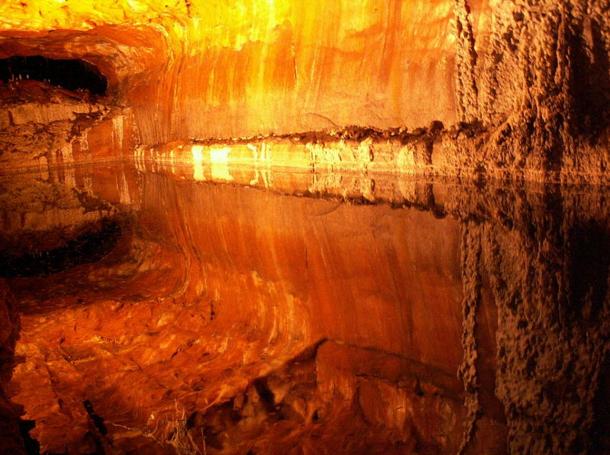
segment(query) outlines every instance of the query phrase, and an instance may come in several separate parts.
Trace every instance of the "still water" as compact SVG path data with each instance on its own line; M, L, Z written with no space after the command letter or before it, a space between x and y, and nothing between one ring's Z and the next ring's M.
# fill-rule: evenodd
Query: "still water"
M185 167L136 166L126 163L7 175L0 177L0 290L16 313L2 324L15 327L19 336L7 339L2 388L32 428L29 434L42 453L306 453L550 453L602 452L610 447L609 315L610 215L605 188L480 183L331 173L282 173L241 168L210 171Z

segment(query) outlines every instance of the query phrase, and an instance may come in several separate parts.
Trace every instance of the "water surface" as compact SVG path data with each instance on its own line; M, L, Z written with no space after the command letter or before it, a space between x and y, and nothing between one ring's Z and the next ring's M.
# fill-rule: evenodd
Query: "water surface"
M509 185L328 172L303 174L244 168L208 169L123 163L2 176L0 285L13 294L19 316L19 336L4 387L10 400L23 408L23 418L36 423L30 434L48 452L245 453L456 453L461 446L474 453L597 451L607 448L608 333L610 242L610 219L604 187Z

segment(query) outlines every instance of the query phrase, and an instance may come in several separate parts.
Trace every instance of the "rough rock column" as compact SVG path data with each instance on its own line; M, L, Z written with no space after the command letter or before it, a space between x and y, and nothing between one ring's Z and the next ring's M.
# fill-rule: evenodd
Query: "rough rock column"
M591 432L596 420L595 401L604 360L609 352L610 318L610 235L607 217L582 217L583 209L576 200L569 201L556 189L548 189L538 196L538 200L528 200L524 194L516 195L513 216L504 223L487 224L483 236L483 262L489 274L493 293L498 309L497 358L496 394L504 405L508 429L508 445L510 453L586 453L595 441Z
M608 106L610 102L610 70L608 59L610 37L607 2L595 0L544 0L533 5L523 0L499 1L495 0L492 4L493 15L488 48L478 63L478 107L481 118L486 124L499 127L489 147L489 155L500 164L546 172L578 167L588 163L599 169L586 169L590 172L603 168L604 155L592 160L586 147L596 144L609 124ZM458 41L458 54L466 52L463 47L470 44Z

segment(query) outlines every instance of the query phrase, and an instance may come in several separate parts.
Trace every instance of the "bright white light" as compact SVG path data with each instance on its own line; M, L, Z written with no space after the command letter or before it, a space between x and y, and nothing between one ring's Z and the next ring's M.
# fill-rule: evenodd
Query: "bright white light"
M233 179L230 173L228 164L229 160L229 156L231 149L227 147L223 148L217 149L211 149L210 152L211 169L212 179L219 180L232 181Z
M193 161L193 178L197 181L201 181L205 180L204 174L203 163L203 146L199 145L193 145L191 149L192 153Z

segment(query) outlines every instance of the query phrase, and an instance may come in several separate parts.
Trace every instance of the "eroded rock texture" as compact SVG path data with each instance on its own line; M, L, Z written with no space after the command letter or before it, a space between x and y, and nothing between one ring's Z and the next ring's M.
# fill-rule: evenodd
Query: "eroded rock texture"
M478 99L477 104L467 97L464 107L467 118L478 118L489 124L498 126L488 147L487 159L494 160L500 167L525 168L533 171L564 170L568 172L605 173L608 165L608 128L610 75L608 61L610 45L610 26L608 4L604 1L558 1L538 2L535 6L527 2L515 1L511 2L494 2L491 31L483 58L479 60L474 86ZM466 69L459 77L471 81L473 77Z
M6 86L0 88L0 159L1 173L6 173L12 169L42 169L48 172L58 166L71 166L76 163L110 161L124 158L132 145L131 117L128 111L106 101L92 98L85 92L78 93L52 86L45 82L21 80L9 82Z
M0 57L41 55L56 59L79 59L94 65L107 79L111 105L131 107L137 127L136 138L148 146L175 140L225 138L339 129L348 125L385 129L393 127L419 128L441 120L448 128L460 120L482 126L477 136L451 140L459 159L447 151L453 174L459 173L465 158L490 175L517 173L538 181L556 173L568 181L578 174L606 179L608 163L608 132L609 54L608 7L603 0L570 0L536 3L512 1L460 1L324 2L292 0L226 2L170 1L160 3L108 0L92 6L65 5L39 0L2 6ZM131 125L121 130L132 135Z

